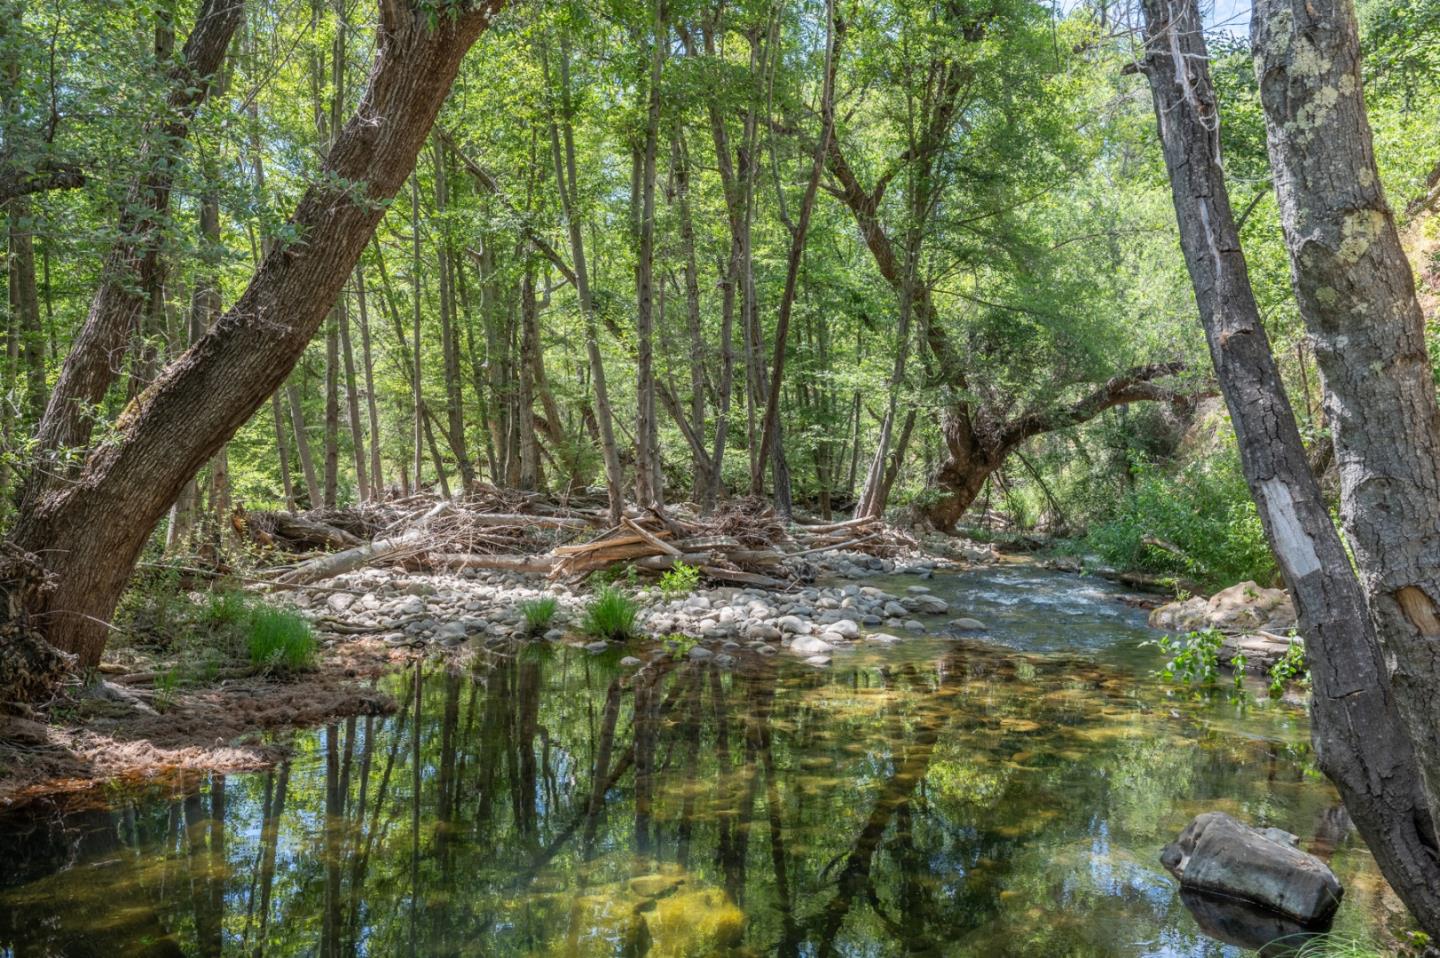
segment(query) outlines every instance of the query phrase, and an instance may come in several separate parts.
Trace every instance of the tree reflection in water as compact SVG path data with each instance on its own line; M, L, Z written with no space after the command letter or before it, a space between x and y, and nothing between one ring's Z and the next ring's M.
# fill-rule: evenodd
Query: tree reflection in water
M396 715L345 720L296 737L294 758L263 774L191 777L163 789L117 793L99 807L33 809L0 822L0 952L16 955L455 955L1222 954L1192 923L1154 856L1192 813L1216 806L1317 839L1350 887L1339 927L1362 938L1374 933L1381 885L1364 850L1336 835L1333 792L1307 773L1304 716L1284 709L1253 709L1240 721L1227 705L1169 701L1148 679L1081 659L1022 655L981 646L934 643L820 672L764 659L734 673L687 661L622 671L612 658L535 645L489 653L468 672L418 665L395 680Z

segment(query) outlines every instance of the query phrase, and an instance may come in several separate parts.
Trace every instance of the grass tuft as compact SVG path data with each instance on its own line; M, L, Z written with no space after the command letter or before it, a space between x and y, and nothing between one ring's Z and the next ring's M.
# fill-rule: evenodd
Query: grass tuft
M558 600L553 596L546 596L521 603L520 608L524 618L527 631L532 634L538 633L546 629L553 619L558 608Z
M251 664L280 673L301 671L312 667L317 651L317 643L310 626L303 618L290 611L262 607L252 611L247 624L247 650Z
M639 608L636 602L614 587L604 586L596 592L595 596L587 608L581 624L583 631L590 636L611 641L621 641L634 635Z

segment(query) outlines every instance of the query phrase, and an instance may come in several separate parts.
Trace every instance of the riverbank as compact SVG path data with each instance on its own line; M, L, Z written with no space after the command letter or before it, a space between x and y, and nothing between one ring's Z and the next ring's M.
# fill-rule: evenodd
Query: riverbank
M274 677L237 663L187 667L174 652L113 641L96 684L74 690L30 717L0 717L0 806L13 806L46 794L77 792L111 780L140 780L190 772L231 772L265 768L289 753L287 733L351 716L392 713L397 705L381 688L382 679L424 658L460 665L479 654L523 640L574 646L598 654L611 646L582 634L579 623L592 591L551 582L542 576L466 569L451 573L410 572L400 568L369 568L264 597L267 602L293 609L310 623L320 644L314 668L292 677ZM978 635L984 625L932 594L926 583L936 575L970 565L962 560L918 552L894 560L841 551L810 558L805 573L813 582L783 591L723 586L667 596L656 584L622 583L639 608L635 632L650 639L627 644L626 666L635 669L680 655L728 670L777 654L793 656L816 668L828 667L834 652L857 643L889 644L917 634ZM542 632L528 629L523 606L544 595L556 599L556 615ZM902 588L878 588L868 582L896 575L909 584Z

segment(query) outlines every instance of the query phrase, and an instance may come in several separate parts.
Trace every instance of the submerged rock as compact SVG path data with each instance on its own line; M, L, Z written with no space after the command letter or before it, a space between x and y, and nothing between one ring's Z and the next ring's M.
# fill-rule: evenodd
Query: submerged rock
M1322 860L1295 847L1295 837L1277 829L1255 829L1220 811L1199 814L1161 854L1161 862L1188 889L1232 898L1258 905L1307 925L1322 923L1333 915L1343 895L1343 886Z
M808 656L832 651L832 646L827 642L817 637L807 636L799 636L789 646L791 652L797 655Z

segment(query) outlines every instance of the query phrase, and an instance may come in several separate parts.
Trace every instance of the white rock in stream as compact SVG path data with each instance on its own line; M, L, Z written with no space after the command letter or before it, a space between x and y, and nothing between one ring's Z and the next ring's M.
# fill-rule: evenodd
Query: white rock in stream
M833 651L833 645L817 637L804 635L796 638L790 643L789 650L794 654L804 656Z

